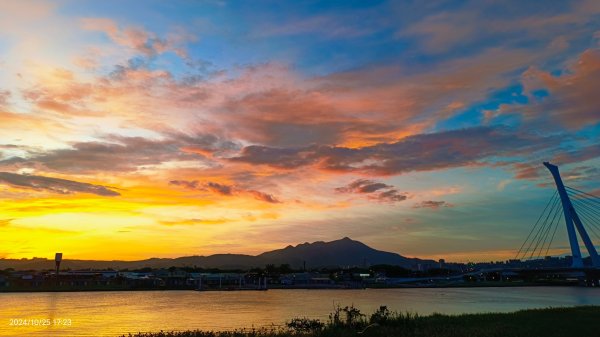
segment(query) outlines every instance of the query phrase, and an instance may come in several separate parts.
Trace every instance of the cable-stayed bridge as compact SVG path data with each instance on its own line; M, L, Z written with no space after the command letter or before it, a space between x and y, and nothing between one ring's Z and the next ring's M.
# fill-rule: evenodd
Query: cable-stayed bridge
M556 189L532 227L529 233L512 260L486 263L462 264L443 269L441 260L439 271L445 270L446 274L392 278L386 278L384 282L401 286L463 286L470 281L485 286L499 286L501 281L506 286L539 285L580 285L600 287L600 259L594 241L600 245L600 197L573 187L565 186L557 166L544 161L545 166L550 172L556 185ZM552 245L564 232L566 230L572 256L562 257L552 256ZM584 258L580 246L580 239L589 256Z
M498 274L517 273L522 277L539 278L552 278L578 280L580 284L595 286L600 286L600 258L593 241L600 243L600 197L575 188L564 185L558 167L548 162L543 162L544 166L550 171L556 186L556 190L535 222L528 235L516 254L515 261L540 261L550 256L552 244L560 233L558 229L565 225L571 252L571 266L559 267L500 268L496 270L480 270L479 273L500 273ZM583 259L579 241L580 239L590 257Z
M594 245L593 239L600 243L600 197L588 193L575 188L564 185L558 167L547 162L543 162L554 178L556 190L535 223L516 255L516 259L538 259L548 256L558 230L562 222L566 227L572 258L571 269L583 269L587 268L600 269L600 258ZM583 243L590 257L590 263L586 265L583 260L579 242L579 237Z
M600 287L600 259L593 241L600 243L600 197L575 188L564 185L558 167L545 161L544 164L554 179L556 189L516 254L515 259L496 265L492 263L483 267L478 267L452 275L437 277L421 277L406 279L401 283L418 283L422 284L439 283L445 285L467 281L482 282L501 282L506 281L513 282L517 285L526 283L531 284L574 284ZM572 257L561 259L550 257L552 250L552 245L563 232L566 227ZM580 246L580 239L590 257L583 258ZM565 262L570 260L570 266Z

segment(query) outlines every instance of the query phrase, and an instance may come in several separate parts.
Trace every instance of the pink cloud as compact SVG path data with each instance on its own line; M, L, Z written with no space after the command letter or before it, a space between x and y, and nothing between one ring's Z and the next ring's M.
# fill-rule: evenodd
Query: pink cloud
M454 205L446 202L447 201L439 201L428 200L420 202L414 205L413 208L427 208L436 210L441 208L445 208L454 207Z
M11 92L7 90L0 90L0 109L3 109L7 107L9 103L9 100L11 96Z
M171 34L166 38L160 38L155 34L138 27L120 27L114 20L105 18L82 18L81 23L83 29L93 31L99 31L105 33L111 40L120 45L131 49L146 56L152 56L170 51L174 52L184 58L188 55L182 45L185 41L196 40L193 36L181 31L175 34Z
M471 1L455 10L438 12L397 31L397 37L419 37L418 43L429 53L442 53L502 37L502 44L522 42L531 39L546 41L552 50L557 51L565 50L569 37L575 37L585 30L586 24L592 22L600 11L600 7L595 0L585 0L565 3L566 8L559 12L539 12L534 15L524 15L523 6L519 1L503 3L502 10L514 14L510 15L488 15L497 11L498 3L492 2Z

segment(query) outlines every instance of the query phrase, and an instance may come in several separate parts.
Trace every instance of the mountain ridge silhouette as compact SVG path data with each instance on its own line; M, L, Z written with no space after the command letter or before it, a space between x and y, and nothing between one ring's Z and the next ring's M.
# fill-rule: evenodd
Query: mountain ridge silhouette
M409 258L396 253L383 251L372 248L361 242L345 237L341 239L327 242L322 241L300 243L295 246L289 245L283 248L265 252L257 255L235 254L216 254L205 256L196 255L173 258L152 258L133 261L111 260L86 260L70 259L66 255L61 265L61 269L134 269L147 268L192 267L230 269L247 269L255 267L263 267L268 264L288 264L293 268L302 268L305 263L307 268L324 267L349 267L382 264L398 265L407 268L413 268L420 263L434 263L434 261L415 258ZM17 270L42 270L54 268L54 261L42 258L34 258L32 259L0 259L0 269L13 268Z

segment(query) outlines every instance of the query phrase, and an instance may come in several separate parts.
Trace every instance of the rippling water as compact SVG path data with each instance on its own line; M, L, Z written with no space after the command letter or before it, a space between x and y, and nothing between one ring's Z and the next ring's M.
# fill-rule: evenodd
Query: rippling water
M226 330L282 324L292 317L303 316L325 320L335 304L346 305L353 304L363 312L370 313L381 305L387 305L391 310L417 312L423 314L435 312L446 313L503 312L521 309L581 305L600 305L600 289L568 287L528 287L521 288L379 289L353 290L284 290L224 292L168 291L41 293L0 293L0 336L116 336L130 332L191 329ZM36 319L71 319L72 326L9 326L13 319L31 320Z

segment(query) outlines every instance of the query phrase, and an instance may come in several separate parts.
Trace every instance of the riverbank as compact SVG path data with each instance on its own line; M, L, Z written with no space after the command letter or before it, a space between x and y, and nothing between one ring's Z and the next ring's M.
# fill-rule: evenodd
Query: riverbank
M456 337L460 336L481 337L562 337L566 336L593 337L598 336L600 306L580 306L580 307L525 310L509 313L497 313L454 315L435 314L427 316L391 313L386 311L385 307L369 315L362 315L355 307L340 308L330 316L330 320L326 324L313 320L302 319L291 320L285 328L241 330L229 332L197 331L145 333L122 335L122 337L283 337L303 335L309 337L337 337L361 335L367 337L399 336L408 337Z
M226 287L221 288L215 287L201 289L204 291L228 291L267 290L271 289L284 290L334 290L375 289L399 289L422 288L476 288L499 287L586 287L578 281L557 281L535 282L516 281L510 282L489 281L481 282L428 283L375 284L346 286L342 285L283 285L270 284L267 289L263 289L248 287L240 289L236 286ZM73 286L69 285L54 286L54 284L34 287L8 287L0 288L0 293L41 292L86 292L109 291L167 291L178 290L183 291L198 290L198 288L193 286L171 287L166 286L148 287L132 287L124 285L87 285L83 286L77 285Z

